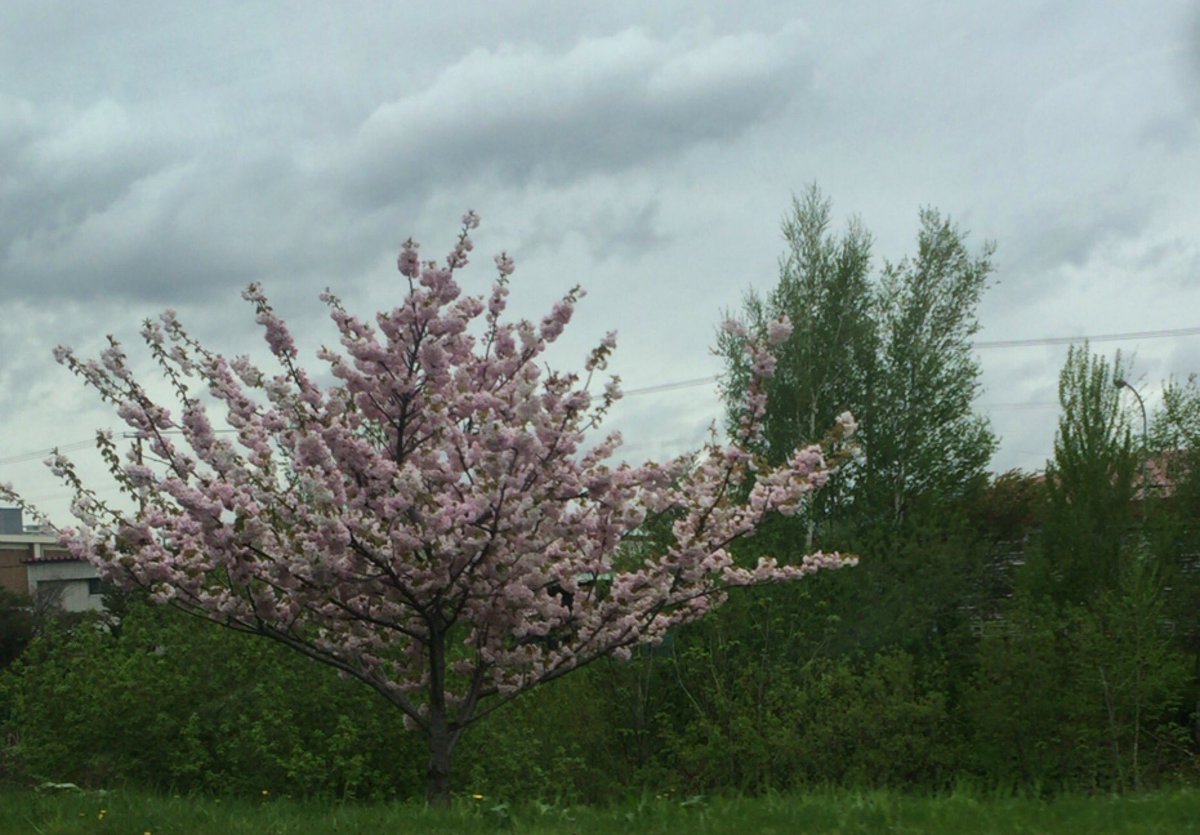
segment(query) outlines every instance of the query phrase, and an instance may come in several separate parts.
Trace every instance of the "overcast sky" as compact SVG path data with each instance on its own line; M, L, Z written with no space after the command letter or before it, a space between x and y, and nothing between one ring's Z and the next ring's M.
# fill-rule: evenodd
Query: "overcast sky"
M874 234L878 262L910 252L921 206L935 206L970 230L973 247L996 241L996 280L980 309L983 341L1200 328L1200 9L1195 2L695 2L205 2L70 3L4 0L0 41L0 481L11 481L65 523L65 494L39 463L49 447L75 444L118 421L50 355L60 341L94 354L108 331L134 345L140 320L169 306L211 346L231 354L255 347L253 313L237 296L244 284L259 280L310 351L334 336L316 294L329 285L359 313L392 305L402 293L393 257L410 235L430 254L449 251L462 211L473 207L483 218L467 288L483 293L491 281L490 255L507 248L518 260L512 299L518 313L534 318L575 282L589 291L555 361L574 368L607 329L620 333L615 370L630 390L705 377L721 371L710 350L722 311L738 307L747 288L771 288L783 244L778 227L793 195L815 181L833 201L838 226L856 214ZM1040 468L1051 453L1064 344L979 349L986 389L978 402L1002 440L993 469ZM693 449L721 410L713 385L627 397L613 415L633 459ZM1152 406L1163 379L1200 371L1200 334L1097 343L1096 350L1136 353L1135 381Z

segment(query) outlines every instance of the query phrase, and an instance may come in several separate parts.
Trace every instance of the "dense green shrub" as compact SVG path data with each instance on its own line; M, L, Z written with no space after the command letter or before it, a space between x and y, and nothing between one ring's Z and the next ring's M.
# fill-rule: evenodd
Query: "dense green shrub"
M614 720L613 703L604 697L606 669L600 664L538 689L505 706L466 733L456 754L456 781L464 792L506 799L534 799L561 804L609 802L618 799L631 785L631 777Z
M705 701L695 700L693 715L668 742L689 790L735 789L752 793L810 785L833 784L867 787L941 788L953 780L957 750L955 724L950 720L944 692L921 684L912 656L894 650L862 661L819 659L789 675L776 675L766 686L722 689L704 694Z
M663 646L642 651L630 662L604 661L506 705L467 732L455 756L458 791L498 800L535 798L556 803L603 802L646 791L757 793L818 785L938 790L967 777L982 785L1060 790L1118 790L1145 787L1180 776L1193 758L1186 735L1187 660L1162 617L1162 588L1149 577L1133 577L1090 609L1061 610L1023 598L984 632L969 682L951 680L955 667L898 647L855 658L822 654L820 632L806 638L789 629L796 607L815 599L804 590L751 591L709 622L670 636ZM404 730L394 709L369 690L277 645L164 610L133 603L116 630L96 618L76 625L50 622L0 681L0 767L27 780L69 781L96 786L128 784L156 790L362 798L422 797L426 754L419 738Z
M1172 637L1164 612L1164 596L1149 566L1133 560L1115 590L1103 593L1090 608L1076 607L1060 610L1048 603L1021 598L1003 620L991 625L980 646L979 669L965 699L968 722L974 734L973 767L979 775L993 783L1041 787L1048 790L1123 791L1160 783L1177 775L1194 757L1188 746L1186 718L1180 713L1189 678L1188 657Z
M7 668L21 653L32 638L34 631L34 618L30 600L0 587L0 670Z
M7 731L16 743L7 747L26 778L104 786L123 783L161 790L366 798L423 796L427 753L419 737L405 730L396 710L360 684L269 641L224 629L170 610L132 604L116 629L95 618L73 628L52 626L31 644L23 657L0 681L0 719L8 705ZM456 758L456 779L462 793L501 798L536 797L554 801L600 801L614 799L629 788L631 773L624 765L623 741L607 695L628 666L603 663L505 706L466 733Z
M1055 788L1086 781L1086 776L1096 772L1094 753L1099 729L1089 722L1080 697L1079 667L1072 660L1079 650L1077 618L1059 616L1051 605L1023 600L1002 619L989 625L980 646L979 667L963 702L974 739L971 748L973 770L987 780L1001 785Z
M28 778L96 784L129 783L161 789L368 797L407 795L421 791L424 756L417 741L404 731L394 710L366 688L268 641L226 630L171 611L134 605L116 632L94 619L70 629L52 629L34 641L5 677L1 689L9 705L8 731L15 739L19 761Z

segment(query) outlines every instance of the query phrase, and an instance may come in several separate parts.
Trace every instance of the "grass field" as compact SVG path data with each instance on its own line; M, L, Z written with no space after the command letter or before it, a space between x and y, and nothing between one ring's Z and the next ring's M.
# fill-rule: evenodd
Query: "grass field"
M327 833L494 833L620 833L781 833L1114 833L1180 835L1200 832L1200 790L1176 790L1129 797L1068 797L1047 801L1017 798L982 798L964 792L942 797L912 797L882 792L826 792L747 799L658 799L607 808L561 808L539 804L511 806L473 798L459 801L447 811L430 811L419 805L387 805L311 803L266 797L256 801L187 797L165 797L123 792L68 792L52 794L0 789L0 834L9 835L76 833L223 835L323 835Z

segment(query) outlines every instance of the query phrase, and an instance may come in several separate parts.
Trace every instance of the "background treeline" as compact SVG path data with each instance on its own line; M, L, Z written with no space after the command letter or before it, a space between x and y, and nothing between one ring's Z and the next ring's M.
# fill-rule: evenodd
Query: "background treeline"
M713 616L622 662L604 661L522 698L472 730L456 754L456 782L465 793L598 802L632 792L758 792L827 784L934 791L960 783L1034 791L1125 791L1196 779L1200 760L1200 384L1173 382L1145 426L1132 393L1117 386L1130 372L1119 354L1111 361L1079 345L1070 350L1060 377L1060 412L1054 455L1043 474L986 474L996 438L974 408L981 372L969 345L991 269L989 246L973 253L960 229L933 210L921 211L916 253L898 264L873 265L870 235L855 221L839 234L830 231L830 204L814 187L796 202L783 227L787 244L779 284L768 296L749 295L741 315L752 333L785 312L797 327L780 351L760 453L772 461L820 437L845 409L863 426L850 460L802 517L776 522L743 556L750 562L766 551L787 562L815 548L858 552L860 566L800 583L738 592ZM278 646L128 598L112 597L108 620L69 620L0 603L0 777L229 793L383 797L424 795L424 747L404 731L392 707L361 686ZM722 335L717 348L729 363L724 394L735 405L745 378L735 337Z

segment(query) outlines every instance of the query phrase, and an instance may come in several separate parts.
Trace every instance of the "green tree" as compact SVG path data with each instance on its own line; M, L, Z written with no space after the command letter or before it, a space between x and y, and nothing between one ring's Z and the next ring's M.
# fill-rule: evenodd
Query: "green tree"
M1078 658L1091 682L1092 702L1103 709L1103 743L1108 755L1107 784L1118 790L1139 790L1167 762L1178 759L1180 737L1187 735L1183 725L1175 723L1188 677L1187 657L1168 631L1165 586L1154 561L1138 557L1122 565L1116 589L1103 591L1083 622L1081 651Z
M839 483L816 508L817 530L853 518L856 526L895 533L916 507L962 498L982 476L996 443L985 419L973 412L973 403L980 390L980 369L969 344L979 327L976 311L992 269L990 243L975 255L966 246L966 232L931 208L921 211L916 256L885 264L880 275L871 276L871 235L854 219L840 237L829 232L831 204L814 185L795 201L782 229L789 248L780 263L780 282L766 297L750 292L742 315L752 335L761 335L783 314L793 322L792 336L774 349L778 369L771 382L761 450L769 460L783 460L796 447L817 441L836 415L848 409L859 419L860 460L843 468ZM728 363L723 392L732 426L740 419L739 403L750 373L742 360L742 338L725 334L718 338L717 352ZM811 543L814 524L810 518L805 541Z
M1164 388L1162 404L1151 423L1151 447L1154 457L1156 481L1161 484L1161 512L1155 516L1154 546L1165 575L1168 616L1184 649L1190 654L1193 662L1188 703L1191 710L1193 741L1200 746L1200 379L1193 373L1185 383L1171 379Z
M775 352L777 370L767 385L769 407L759 451L772 463L784 462L797 447L818 442L840 414L849 411L859 416L867 409L868 387L877 352L877 327L872 315L873 294L870 276L871 236L857 219L852 219L841 236L831 233L831 202L812 184L800 198L793 198L792 210L781 226L788 249L780 259L780 281L765 297L752 290L745 297L744 317L750 333L762 339L772 323L784 314L793 324L792 334ZM750 372L745 363L744 339L724 332L718 338L718 351L731 370L723 382L730 426L737 425ZM846 499L837 477L799 522L782 523L789 539L797 524L802 525L804 548L812 549L819 527L837 516L839 505Z
M976 310L992 269L992 244L985 244L981 253L973 255L966 246L966 234L932 208L920 212L917 256L885 267L876 297L875 314L879 336L879 352L875 374L869 379L870 405L861 418L866 459L859 505L887 528L898 529L920 499L960 499L982 474L997 444L985 418L975 413L972 406L981 389L979 365L970 343L979 326Z
M1031 578L1058 603L1082 604L1094 600L1100 592L1117 587L1123 560L1128 556L1135 481L1140 455L1134 444L1127 412L1123 408L1115 380L1125 378L1129 370L1118 352L1111 365L1105 357L1091 353L1086 343L1071 347L1059 381L1060 415L1053 460L1048 463L1046 477L1048 508L1040 557L1031 564Z
M798 556L806 546L855 551L865 557L855 572L855 587L831 577L809 587L814 599L786 604L792 632L805 635L810 648L832 656L857 650L869 654L897 647L932 662L931 652L964 660L970 653L970 619L976 611L984 553L975 546L967 509L987 480L984 471L996 439L972 405L980 389L980 369L970 344L979 327L977 309L991 272L991 244L972 252L965 232L931 208L921 212L915 255L877 269L872 263L871 236L859 221L851 221L841 235L830 232L830 203L814 185L795 201L782 229L788 247L781 261L779 282L768 294L748 294L742 316L751 335L763 335L781 315L792 320L792 336L774 349L777 371L770 386L761 452L770 460L782 459L791 449L818 440L823 426L844 409L859 419L858 451L801 519L772 521L746 546L785 558ZM741 420L736 406L748 376L737 337L720 338L716 350L728 363L724 389L731 425Z
M1177 380L1169 380L1163 390L1163 401L1151 424L1151 447L1159 453L1200 451L1200 377L1192 373L1184 384Z
M1188 676L1187 657L1174 640L1166 614L1164 586L1152 560L1134 559L1123 565L1116 587L1099 592L1087 605L1057 604L1048 596L1024 591L1011 601L1004 618L987 622L979 648L978 665L967 686L963 706L973 736L971 749L976 768L987 781L1001 785L1024 784L1071 791L1139 790L1173 773L1191 757L1185 743L1186 729L1179 710Z

